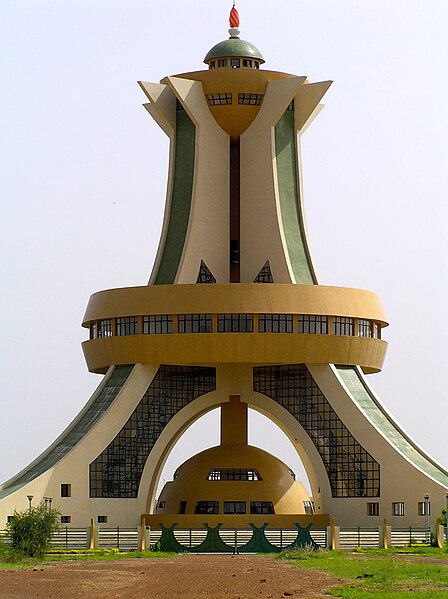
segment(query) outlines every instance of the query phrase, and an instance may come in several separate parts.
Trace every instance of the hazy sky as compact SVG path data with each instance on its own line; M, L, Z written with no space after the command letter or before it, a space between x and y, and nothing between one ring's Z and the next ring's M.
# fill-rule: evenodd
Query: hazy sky
M134 0L0 0L0 162L2 222L1 247L1 338L0 483L15 474L47 447L80 411L101 378L87 372L80 345L88 333L79 326L90 294L100 289L147 284L158 241L165 198L168 140L141 106L145 100L136 80L159 81L163 76L205 68L202 59L213 45L227 37L229 0L162 1ZM372 289L380 295L391 325L384 333L390 344L383 373L368 377L382 400L411 435L434 457L448 467L448 406L446 384L448 356L448 241L448 106L447 0L238 0L242 37L256 45L266 58L266 68L308 76L310 81L335 80L324 100L327 105L303 137L304 187L309 236L321 283ZM217 442L217 429L202 424L174 453L166 477L178 463L207 444ZM275 447L267 446L297 470L297 460L288 446L258 419L252 426L254 444L275 438Z

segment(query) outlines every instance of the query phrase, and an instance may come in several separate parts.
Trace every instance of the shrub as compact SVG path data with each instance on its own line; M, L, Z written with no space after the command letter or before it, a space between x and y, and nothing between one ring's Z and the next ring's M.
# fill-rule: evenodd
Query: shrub
M59 512L43 503L38 506L22 512L15 511L11 520L7 523L6 528L7 534L10 540L10 547L18 554L29 557L43 557L50 545L53 534L59 529Z

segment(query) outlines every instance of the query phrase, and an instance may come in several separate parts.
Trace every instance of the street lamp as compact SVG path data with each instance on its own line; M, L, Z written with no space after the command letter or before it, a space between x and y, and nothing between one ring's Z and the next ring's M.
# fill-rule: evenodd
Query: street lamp
M446 494L446 508L445 521L446 541L447 549L448 547L448 494Z
M429 530L429 494L424 495L424 505L425 527L425 539L426 543L429 543L430 539Z
M32 508L32 500L34 496L32 495L27 495L27 498L29 503L29 507L28 508L30 512Z
M51 511L52 499L51 497L45 497L43 498L44 500L46 509L50 509Z

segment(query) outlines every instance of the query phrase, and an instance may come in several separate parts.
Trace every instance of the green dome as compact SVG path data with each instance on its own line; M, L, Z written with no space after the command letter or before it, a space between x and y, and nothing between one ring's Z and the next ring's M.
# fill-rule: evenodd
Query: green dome
M261 64L265 62L264 58L256 47L249 42L240 39L240 38L233 37L217 44L209 51L204 59L204 63L208 64L212 60L225 57L238 57L259 60Z

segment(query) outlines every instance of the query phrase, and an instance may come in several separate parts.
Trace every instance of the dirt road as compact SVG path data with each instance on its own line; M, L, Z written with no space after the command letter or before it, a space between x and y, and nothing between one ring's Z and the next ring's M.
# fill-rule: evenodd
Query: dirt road
M197 555L187 554L165 559L130 559L115 561L81 561L49 563L38 569L14 570L0 570L0 599L197 599L283 599L288 598L303 599L323 597L325 589L340 582L323 573L295 568L281 561L268 556L248 555L239 556L225 555Z

